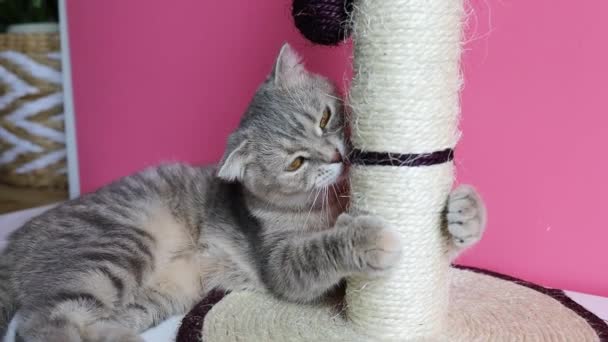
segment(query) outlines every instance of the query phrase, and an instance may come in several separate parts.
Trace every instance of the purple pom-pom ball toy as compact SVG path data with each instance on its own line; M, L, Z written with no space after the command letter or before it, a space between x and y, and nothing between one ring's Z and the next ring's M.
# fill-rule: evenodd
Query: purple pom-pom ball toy
M353 0L293 0L292 13L296 26L303 35L305 37L313 43L324 45L337 45L346 39L350 33L350 15L353 5Z

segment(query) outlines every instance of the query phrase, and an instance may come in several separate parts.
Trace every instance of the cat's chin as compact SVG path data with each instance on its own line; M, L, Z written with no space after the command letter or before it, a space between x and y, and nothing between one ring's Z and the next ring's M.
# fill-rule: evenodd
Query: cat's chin
M349 178L345 172L334 186L335 192L335 204L340 207L344 212L348 208L350 197L350 187Z
M288 209L302 210L303 209L310 210L326 208L345 208L348 203L349 195L348 177L344 172L334 183L322 188L314 188L307 191L287 193L273 192L256 193L248 189L247 192L254 197L273 206Z
M337 207L346 208L349 198L349 188L348 177L344 176L339 178L333 183L323 188L314 189L306 194L305 208L321 209L324 207Z
M312 201L317 194L315 190L315 193L311 193L307 192L286 194L273 193L266 194L264 197L266 201L271 203L274 206L287 209L295 209L299 210L304 208L308 209L312 206L313 202ZM318 194L316 203L322 203L320 196Z
M345 165L343 168L343 172L340 174L338 178L334 184L334 186L340 186L340 185L348 182L349 169L348 165Z

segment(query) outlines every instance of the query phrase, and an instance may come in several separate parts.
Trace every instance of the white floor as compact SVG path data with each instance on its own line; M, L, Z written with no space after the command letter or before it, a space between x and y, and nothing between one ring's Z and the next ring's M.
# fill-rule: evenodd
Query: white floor
M4 248L8 234L22 225L30 218L52 207L52 205L8 214L0 215L0 251ZM164 342L173 341L180 323L183 316L177 316L169 319L162 323L158 326L143 333L142 336L147 342ZM596 296L570 291L565 291L568 296L595 314L602 319L608 321L608 298ZM14 342L14 322L11 322L11 328L3 342Z

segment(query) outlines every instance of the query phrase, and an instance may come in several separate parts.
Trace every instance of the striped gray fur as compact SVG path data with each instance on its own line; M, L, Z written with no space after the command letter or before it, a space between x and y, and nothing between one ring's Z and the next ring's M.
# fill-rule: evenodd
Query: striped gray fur
M257 91L239 126L229 138L225 154L218 166L197 167L181 164L169 164L151 168L119 180L92 193L62 204L33 219L11 235L9 243L0 260L0 330L4 330L17 309L20 319L17 333L25 341L142 341L137 333L156 324L170 315L185 312L212 289L267 291L283 299L299 302L315 301L334 288L347 276L355 274L380 275L390 269L400 254L400 244L394 233L378 217L344 214L345 146L341 103L331 83L324 78L306 71L294 51L285 44L270 75ZM482 229L468 229L469 222L486 220L473 190L454 200L468 199L473 209L446 211L455 248L471 244L479 238ZM296 157L306 157L298 170L289 170ZM325 129L319 123L328 111L332 113Z

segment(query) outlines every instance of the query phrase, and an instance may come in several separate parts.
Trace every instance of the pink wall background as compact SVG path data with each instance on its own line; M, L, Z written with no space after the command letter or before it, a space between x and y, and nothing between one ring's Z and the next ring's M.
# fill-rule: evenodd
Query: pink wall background
M547 285L608 296L608 267L606 209L608 162L604 156L608 141L605 131L608 126L608 47L606 43L608 2L601 0L559 1L551 0L470 0L475 11L469 22L470 37L464 62L466 85L463 95L463 136L457 155L460 181L474 183L485 197L491 215L485 240L460 259L462 263L489 268ZM183 0L170 7L167 2L138 0L68 1L68 8L82 192L89 192L116 178L161 161L182 160L196 163L217 161L222 152L226 136L236 124L253 91L269 70L282 41L290 41L304 56L310 68L344 84L348 78L346 63L350 47L328 49L308 45L294 29L289 16L290 0L220 1Z

